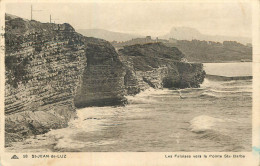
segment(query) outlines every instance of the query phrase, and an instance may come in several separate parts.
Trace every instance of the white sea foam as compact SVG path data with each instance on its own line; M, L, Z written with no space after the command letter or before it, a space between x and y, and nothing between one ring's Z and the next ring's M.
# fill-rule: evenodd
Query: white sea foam
M130 104L146 104L159 102L156 100L151 98L154 96L159 95L163 95L171 93L171 90L165 89L158 89L150 88L146 90L141 92L138 94L134 96L126 96L127 99Z
M47 133L46 136L55 138L57 140L56 144L54 148L55 150L70 149L70 148L75 149L83 148L87 146L95 146L113 144L117 141L113 140L101 140L92 142L84 141L84 137L81 141L75 140L76 135L81 133L87 137L92 133L103 130L112 126L118 125L118 122L114 122L112 119L116 117L118 118L122 117L125 119L141 119L148 118L150 115L146 112L149 110L140 109L142 108L137 108L133 109L133 106L130 105L125 107L90 107L77 110L78 118L73 120L69 122L69 126L66 128L53 130Z
M217 128L218 124L224 122L224 120L217 118L212 117L205 115L200 115L202 116L198 116L194 118L190 121L190 127L192 132L202 132L207 130L211 130L212 129Z

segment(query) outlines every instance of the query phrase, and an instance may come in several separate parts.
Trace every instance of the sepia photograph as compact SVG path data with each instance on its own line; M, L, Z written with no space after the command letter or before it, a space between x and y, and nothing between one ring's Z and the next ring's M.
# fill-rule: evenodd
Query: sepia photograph
M62 152L252 152L252 124L253 76L252 3L243 1L211 2L146 1L76 2L57 3L36 1L28 2L5 3L5 49L4 62L5 66L4 119L4 151L9 153Z

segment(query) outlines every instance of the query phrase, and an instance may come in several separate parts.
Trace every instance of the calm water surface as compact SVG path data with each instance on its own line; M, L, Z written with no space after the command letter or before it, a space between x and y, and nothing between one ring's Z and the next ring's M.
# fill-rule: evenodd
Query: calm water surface
M207 74L215 75L226 76L252 76L252 62L243 62L239 63L204 63L204 68Z

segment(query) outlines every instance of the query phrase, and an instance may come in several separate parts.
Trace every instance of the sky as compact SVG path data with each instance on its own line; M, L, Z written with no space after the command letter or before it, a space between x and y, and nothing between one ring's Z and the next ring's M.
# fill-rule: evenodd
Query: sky
M172 27L188 27L195 28L204 34L213 35L251 37L251 27L252 23L251 12L251 3L242 3L238 0L238 1L223 3L201 3L173 2L166 1L162 2L143 1L135 2L107 2L99 3L95 2L67 3L26 3L22 2L18 3L6 3L6 13L12 14L23 18L30 19L30 8L32 4L34 10L42 10L42 11L33 11L33 19L43 22L49 22L50 13L51 14L56 23L69 23L76 29L104 29L112 31L138 34L143 35L159 36L168 33Z

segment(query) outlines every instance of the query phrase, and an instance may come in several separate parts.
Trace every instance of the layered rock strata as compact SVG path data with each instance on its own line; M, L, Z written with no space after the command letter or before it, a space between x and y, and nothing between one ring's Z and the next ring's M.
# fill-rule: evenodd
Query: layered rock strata
M82 36L76 33L74 29L68 24L56 24L42 23L35 21L30 21L20 18L6 15L6 25L5 44L6 48L5 63L6 74L5 93L5 120L6 142L14 141L28 135L33 135L46 132L52 128L66 127L68 121L75 116L75 107L73 101L74 96L86 63L85 49Z
M92 38L87 38L79 34L68 24L58 24L42 23L35 21L31 21L10 15L6 15L6 27L5 42L6 48L5 63L6 69L5 73L6 77L5 86L5 121L6 143L19 140L27 136L44 133L52 129L66 127L69 120L75 116L75 106L94 106L119 104L123 99L123 79L124 72L122 64L119 60L114 48L106 41Z

